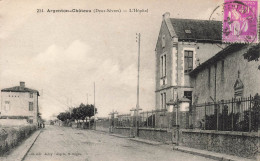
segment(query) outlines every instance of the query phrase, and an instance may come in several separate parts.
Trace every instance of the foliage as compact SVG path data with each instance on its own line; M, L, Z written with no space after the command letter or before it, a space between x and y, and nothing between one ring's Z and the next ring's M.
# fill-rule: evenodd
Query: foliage
M260 53L260 45L259 43L255 45L254 45L250 48L249 49L244 55L244 58L248 60L249 62L252 61L259 61ZM259 71L260 69L260 64L258 67Z
M92 118L90 117L94 116L94 105L90 105L88 104L86 105L82 103L77 107L74 107L71 112L63 112L58 115L57 118L62 121L71 120L77 120L75 121L82 120L86 120L86 118ZM95 113L97 113L97 108L95 108Z
M69 112L64 112L60 113L57 117L59 120L64 121L71 119L71 116Z
M252 100L251 103L252 106L251 109L246 110L240 113L230 113L229 115L227 110L228 108L227 104L226 106L221 113L218 114L218 130L223 131L231 131L232 129L232 122L233 124L233 130L236 131L241 131L248 132L250 124L251 124L251 131L257 131L259 127L258 127L260 123L260 98L259 94L256 94ZM215 110L215 114L209 115L206 116L206 125L205 129L208 130L216 130L217 128L217 117L216 112Z

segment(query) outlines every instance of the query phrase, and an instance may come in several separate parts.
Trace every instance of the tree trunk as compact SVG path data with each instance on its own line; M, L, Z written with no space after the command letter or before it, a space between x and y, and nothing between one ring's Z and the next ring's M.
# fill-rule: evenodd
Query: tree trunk
M89 116L89 129L91 129L91 128L90 125L91 127L90 121L91 121Z

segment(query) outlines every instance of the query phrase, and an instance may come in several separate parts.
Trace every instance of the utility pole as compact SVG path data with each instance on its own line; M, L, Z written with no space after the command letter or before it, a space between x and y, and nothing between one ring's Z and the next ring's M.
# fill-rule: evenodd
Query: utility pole
M136 129L137 135L138 137L138 132L139 116L139 81L140 73L139 75L140 71L140 40L141 34L139 33L135 35L138 36L136 41L138 42L138 67L137 82L137 97L136 112Z
M176 146L180 145L179 144L179 120L178 116L179 108L179 103L178 92L177 94L177 98L176 99L177 103L176 107L177 105L176 112Z
M95 115L95 111L96 113L95 108L95 81L94 83L94 131L96 128Z

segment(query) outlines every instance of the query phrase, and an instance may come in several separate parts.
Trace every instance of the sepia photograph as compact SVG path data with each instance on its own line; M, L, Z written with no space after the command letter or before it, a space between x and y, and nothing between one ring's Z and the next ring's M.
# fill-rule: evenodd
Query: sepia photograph
M209 161L217 160L240 161L260 161L260 29L260 9L259 0L149 0L18 0L0 0L0 161Z

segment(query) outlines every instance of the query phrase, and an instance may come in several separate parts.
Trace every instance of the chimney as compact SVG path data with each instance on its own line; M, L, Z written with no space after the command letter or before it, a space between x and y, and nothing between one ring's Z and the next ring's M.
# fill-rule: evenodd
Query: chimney
M20 85L20 89L23 90L24 90L25 86L25 82L22 82L21 80Z
M168 19L170 18L170 14L171 13L167 12L163 14L163 20Z

